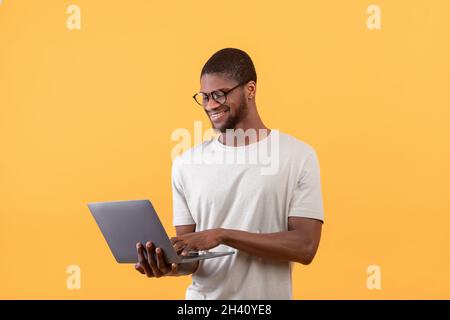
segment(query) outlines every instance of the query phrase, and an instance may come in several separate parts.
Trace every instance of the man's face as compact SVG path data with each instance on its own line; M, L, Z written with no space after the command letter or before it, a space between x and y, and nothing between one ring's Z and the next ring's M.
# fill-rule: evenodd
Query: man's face
M247 101L243 90L244 86L235 89L226 95L226 100L224 104L221 104L210 98L208 104L204 109L208 116L213 127L223 133L225 133L227 129L234 129L238 123L246 117L248 110ZM213 73L211 74L204 74L201 78L201 85L200 92L209 93L218 90L225 92L239 84L236 81L228 79L224 74Z

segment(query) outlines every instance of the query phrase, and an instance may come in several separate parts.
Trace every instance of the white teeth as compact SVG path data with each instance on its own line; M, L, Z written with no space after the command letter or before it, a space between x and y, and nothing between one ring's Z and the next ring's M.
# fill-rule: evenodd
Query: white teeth
M210 115L211 119L215 120L221 117L225 112L226 111L220 111L222 112L215 113Z

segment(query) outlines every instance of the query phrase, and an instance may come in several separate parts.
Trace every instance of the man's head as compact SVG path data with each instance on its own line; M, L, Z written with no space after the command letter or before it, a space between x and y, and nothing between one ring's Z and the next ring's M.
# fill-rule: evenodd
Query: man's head
M204 108L209 117L214 128L224 132L228 129L234 129L246 119L255 107L256 82L257 78L255 68L251 59L248 54L241 50L232 48L226 48L217 52L211 56L202 69L200 80L201 86L200 93L196 95L196 99Z

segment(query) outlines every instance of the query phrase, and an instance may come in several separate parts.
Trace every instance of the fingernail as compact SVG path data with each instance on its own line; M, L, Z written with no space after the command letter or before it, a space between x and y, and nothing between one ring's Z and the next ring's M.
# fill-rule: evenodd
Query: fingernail
M148 248L149 247L151 246L151 242L147 242L146 244Z
M157 253L161 253L161 252L160 248L157 248L156 251Z

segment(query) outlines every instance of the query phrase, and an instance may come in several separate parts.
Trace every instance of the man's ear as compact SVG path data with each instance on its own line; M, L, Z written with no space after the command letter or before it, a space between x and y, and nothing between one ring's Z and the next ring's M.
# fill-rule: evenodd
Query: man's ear
M255 98L256 92L256 83L254 81L250 81L246 86L246 90L247 100L251 100Z

